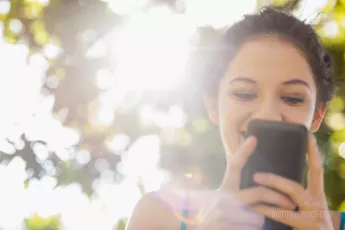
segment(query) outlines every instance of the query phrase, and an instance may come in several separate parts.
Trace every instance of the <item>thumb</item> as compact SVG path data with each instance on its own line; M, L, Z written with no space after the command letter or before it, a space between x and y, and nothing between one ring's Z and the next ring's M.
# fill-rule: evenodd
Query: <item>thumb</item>
M257 143L257 139L253 136L249 136L246 140L242 146L236 151L232 157L228 156L227 157L227 166L225 174L223 179L222 186L221 185L222 190L228 191L235 190L235 191L239 190L240 184L241 174L242 170L248 159L250 155L251 155L255 148Z

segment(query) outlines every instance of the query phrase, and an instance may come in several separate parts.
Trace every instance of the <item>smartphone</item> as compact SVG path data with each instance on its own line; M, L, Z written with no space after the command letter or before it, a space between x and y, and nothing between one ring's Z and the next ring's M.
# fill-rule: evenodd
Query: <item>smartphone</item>
M257 139L257 145L254 151L249 158L242 171L240 188L243 189L249 188L255 186L259 186L253 180L253 175L257 172L270 172L295 181L302 184L303 182L306 166L306 159L308 140L308 131L306 127L299 124L261 120L252 120L248 126L246 137L251 136L255 136ZM267 230L289 230L293 228L270 219L266 218L264 229Z

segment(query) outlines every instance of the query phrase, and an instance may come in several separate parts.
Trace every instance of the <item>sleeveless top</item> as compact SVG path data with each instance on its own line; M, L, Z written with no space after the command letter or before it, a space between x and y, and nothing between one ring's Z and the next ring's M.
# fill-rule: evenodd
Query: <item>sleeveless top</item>
M180 230L186 230L186 223L183 221L181 221L180 224ZM188 210L187 209L183 209L182 214L183 217L186 218L188 217Z
M188 217L188 192L187 195L185 197L183 206L182 210L182 214L181 212L183 219L187 219ZM181 221L180 224L180 230L186 230L186 223L183 221Z
M340 230L343 230L345 225L345 212L341 212L341 219L340 226Z
M345 224L345 212L341 212L340 214L341 216L340 222L340 226L339 230L345 230L344 228ZM185 202L185 207L186 208L182 209L182 213L181 213L184 219L185 217L185 220L188 216L188 208L187 203L188 199L186 197ZM180 224L180 230L186 230L186 223L183 221L181 221Z

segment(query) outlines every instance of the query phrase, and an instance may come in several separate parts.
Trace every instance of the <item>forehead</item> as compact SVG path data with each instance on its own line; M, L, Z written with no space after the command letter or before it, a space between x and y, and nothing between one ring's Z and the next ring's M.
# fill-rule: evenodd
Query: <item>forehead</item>
M234 59L230 62L226 76L229 77L242 76L254 78L256 81L260 82L279 83L294 78L294 79L298 78L308 82L311 86L316 87L311 69L302 51L290 42L282 39L276 36L264 36L260 37L254 38L243 43L243 44L238 51Z

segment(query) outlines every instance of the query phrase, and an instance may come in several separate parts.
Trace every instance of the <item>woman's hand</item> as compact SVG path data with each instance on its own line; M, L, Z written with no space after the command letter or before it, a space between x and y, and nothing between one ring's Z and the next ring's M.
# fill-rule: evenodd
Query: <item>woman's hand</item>
M315 138L310 135L308 146L308 163L309 167L308 178L308 186L305 190L303 186L291 180L273 174L265 173L257 173L254 177L256 183L276 189L288 195L299 207L299 211L294 211L288 210L278 207L270 207L266 205L259 205L252 207L255 211L275 220L288 225L295 229L304 230L327 230L334 229L331 218L331 214L329 210L324 190L323 168L320 153Z
M257 230L262 229L264 222L264 216L253 211L248 208L251 205L260 202L264 202L276 205L284 210L293 210L297 207L292 201L282 194L271 189L260 186L244 190L240 190L240 178L242 169L251 153L253 152L256 145L256 138L250 136L238 151L228 160L228 164L222 185L216 193L216 199L210 199L213 205L206 207L205 215L203 219L196 229L199 230L207 230L211 229L218 230L225 230L248 229Z

